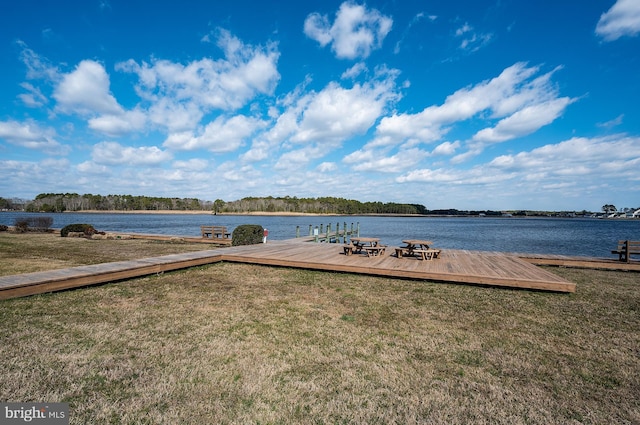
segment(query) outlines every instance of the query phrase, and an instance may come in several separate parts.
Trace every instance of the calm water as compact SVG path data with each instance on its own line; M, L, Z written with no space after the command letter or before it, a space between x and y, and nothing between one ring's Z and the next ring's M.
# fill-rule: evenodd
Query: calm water
M399 246L403 238L431 239L438 248L484 250L611 257L610 251L620 239L640 240L640 220L608 220L584 218L563 219L559 218L499 218L485 217L463 218L340 216L335 217L243 216L168 214L115 214L63 213L59 214L42 214L53 218L53 228L60 228L73 223L87 223L102 231L109 231L188 236L200 236L199 225L226 225L231 231L237 226L243 224L257 224L269 229L269 239L280 240L296 237L296 226L300 226L301 237L309 234L309 225L316 226L331 224L334 230L338 222L341 229L346 221L348 227L359 224L361 236L379 237L384 244ZM14 225L16 217L38 215L25 213L0 212L0 224Z

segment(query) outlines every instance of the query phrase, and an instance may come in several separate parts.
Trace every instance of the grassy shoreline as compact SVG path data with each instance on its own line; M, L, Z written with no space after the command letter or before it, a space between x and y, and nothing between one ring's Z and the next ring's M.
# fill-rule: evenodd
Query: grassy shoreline
M575 295L456 285L227 263L213 265L88 288L0 302L0 400L70 402L71 423L293 423L398 423L587 424L640 422L640 290L638 273L554 268L549 270L579 284ZM204 248L199 245L138 240L93 241L45 236L0 234L0 271L14 268L19 255L31 255L20 267L90 263Z

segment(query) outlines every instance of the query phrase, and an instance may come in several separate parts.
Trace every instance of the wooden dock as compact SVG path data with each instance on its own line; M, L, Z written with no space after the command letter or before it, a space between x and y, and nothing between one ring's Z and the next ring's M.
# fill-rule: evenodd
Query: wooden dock
M577 285L535 265L531 258L523 259L516 255L497 252L458 250L443 250L439 259L425 261L414 258L395 258L393 247L389 247L384 255L373 257L358 254L347 256L343 253L342 244L310 243L305 237L286 241L274 241L264 244L214 249L137 260L116 262L0 277L0 299L5 299L123 280L141 276L208 264L223 261L373 275L395 278L404 278L463 284L485 285L559 292L575 292Z

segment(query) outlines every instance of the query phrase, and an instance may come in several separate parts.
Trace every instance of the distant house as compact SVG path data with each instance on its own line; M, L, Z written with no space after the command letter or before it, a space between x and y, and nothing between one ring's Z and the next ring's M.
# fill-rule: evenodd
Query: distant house
M640 209L636 210L632 215L632 218L640 218Z

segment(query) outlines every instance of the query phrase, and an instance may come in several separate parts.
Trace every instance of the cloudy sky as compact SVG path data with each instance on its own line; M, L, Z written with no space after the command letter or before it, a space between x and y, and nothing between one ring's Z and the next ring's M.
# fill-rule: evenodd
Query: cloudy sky
M248 196L341 197L363 201L419 203L430 208L568 210L599 210L604 204L640 208L640 0L456 0L293 1L107 0L6 0L0 10L0 197L32 198L39 193L122 194L232 200Z

